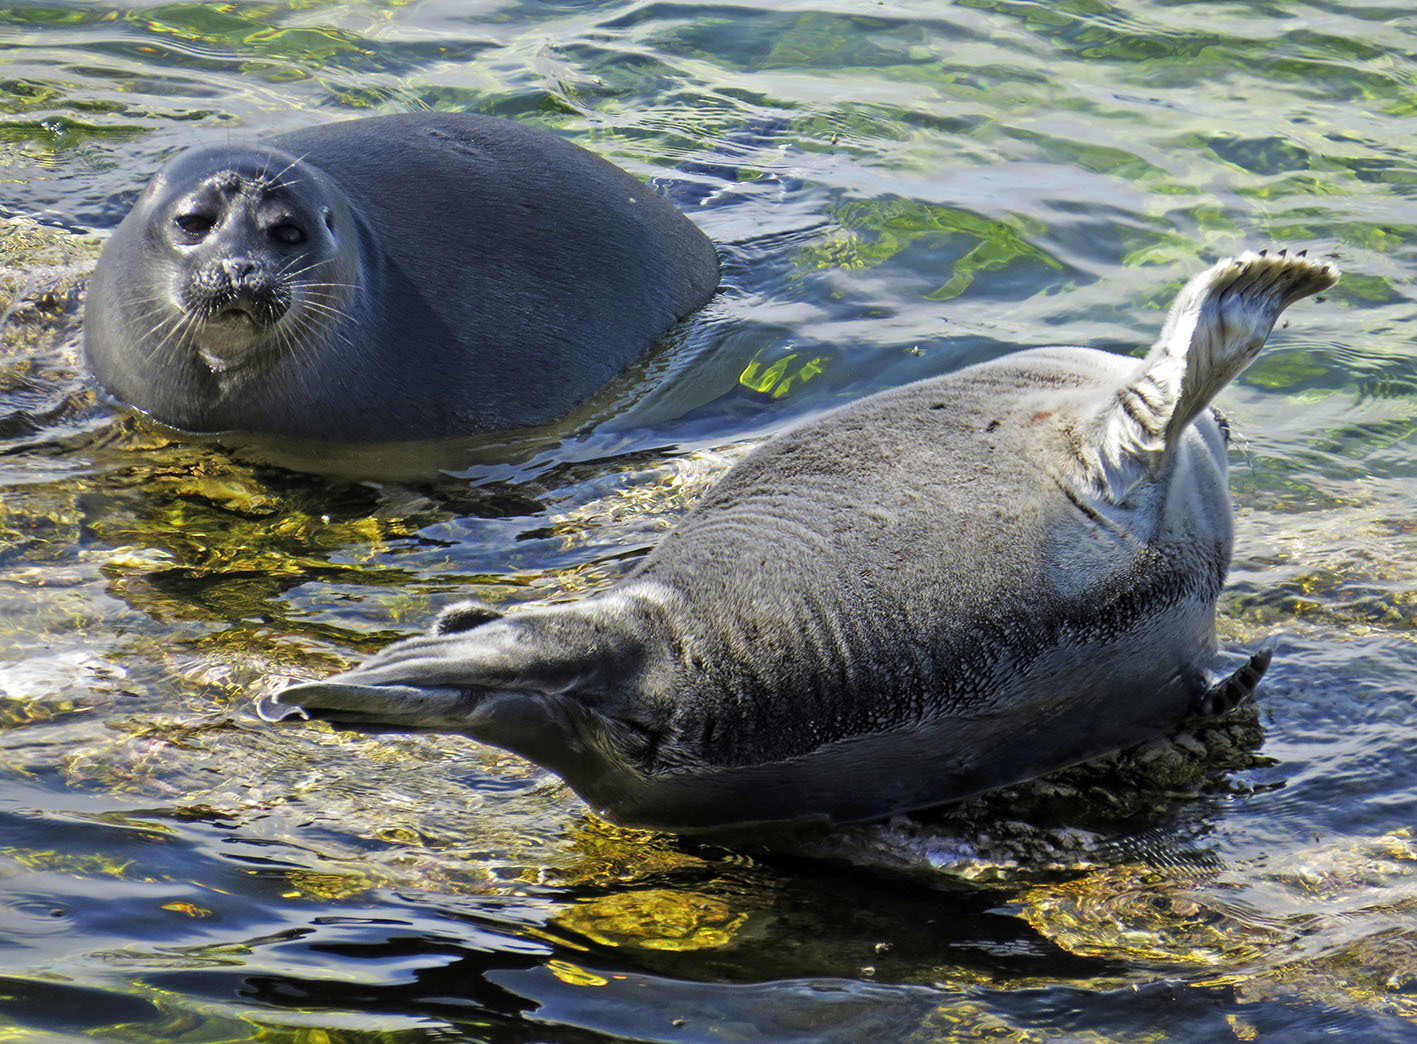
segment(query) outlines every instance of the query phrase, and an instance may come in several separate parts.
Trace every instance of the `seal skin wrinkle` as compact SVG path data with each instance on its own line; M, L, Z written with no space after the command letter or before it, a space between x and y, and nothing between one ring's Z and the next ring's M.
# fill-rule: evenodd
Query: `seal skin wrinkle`
M520 753L560 774L596 811L623 824L688 832L790 820L853 821L924 807L1020 781L1165 733L1191 714L1222 712L1249 697L1269 661L1266 650L1219 674L1213 616L1233 546L1225 434L1209 402L1255 357L1285 307L1336 282L1337 270L1295 254L1248 254L1222 261L1187 284L1144 360L1071 346L1030 350L856 401L766 443L737 464L630 575L603 593L572 602L499 612L471 602L446 612L432 635L399 642L353 670L265 697L257 708L269 721L300 714L356 724L455 730Z
M561 418L642 356L675 322L707 302L719 285L715 247L692 222L646 185L608 162L544 130L482 115L426 113L374 117L305 129L248 145L227 145L182 152L160 171L107 242L90 283L84 319L85 347L91 369L109 394L175 428L207 432L238 430L346 442L404 441L523 428Z

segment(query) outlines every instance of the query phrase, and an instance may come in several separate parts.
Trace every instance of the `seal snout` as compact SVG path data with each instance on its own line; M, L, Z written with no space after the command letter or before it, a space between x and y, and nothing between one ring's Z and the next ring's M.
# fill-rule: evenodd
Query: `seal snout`
M257 258L246 256L221 257L200 267L193 274L184 293L183 305L190 314L205 322L235 318L242 318L261 328L269 328L278 323L291 307L292 295L288 283L268 264Z
M258 264L251 258L223 258L219 263L222 270L233 285L240 285L255 274Z

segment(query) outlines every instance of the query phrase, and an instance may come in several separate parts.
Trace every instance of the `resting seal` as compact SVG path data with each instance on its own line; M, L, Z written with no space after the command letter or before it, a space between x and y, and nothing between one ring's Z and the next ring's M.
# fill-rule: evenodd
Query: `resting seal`
M606 592L575 602L512 611L462 605L445 614L434 635L399 642L348 673L290 688L261 702L260 713L272 721L298 712L344 721L459 730L522 754L558 772L596 811L625 824L685 831L794 819L858 820L935 804L1035 776L1163 733L1191 713L1225 710L1249 695L1269 661L1265 650L1217 682L1214 613L1233 545L1225 435L1208 403L1255 357L1284 307L1335 282L1337 272L1296 255L1245 255L1219 263L1187 284L1145 360L1071 346L1032 350L859 400L768 442L738 463L634 572Z
M248 146L220 146L184 151L163 168L107 241L90 284L84 320L85 347L92 370L109 393L173 427L196 431L243 430L339 441L400 441L519 428L559 418L640 357L674 322L706 302L718 285L714 246L688 219L630 174L547 131L484 115L429 113L374 117L301 130Z

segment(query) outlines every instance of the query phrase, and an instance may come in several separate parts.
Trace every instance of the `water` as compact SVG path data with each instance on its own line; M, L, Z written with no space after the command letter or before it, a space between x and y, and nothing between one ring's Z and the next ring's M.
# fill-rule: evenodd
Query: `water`
M6 300L0 395L0 1025L10 1041L509 1041L1406 1040L1417 1038L1417 711L1417 437L1417 356L1411 345L1416 206L1417 18L1400 4L944 3L444 3L32 4L0 10L0 214L0 261ZM506 604L591 591L621 575L747 444L841 401L1027 345L1078 341L1127 352L1149 343L1183 279L1228 252L1271 244L1336 257L1346 275L1332 293L1294 306L1261 359L1221 400L1233 427L1238 550L1219 622L1227 648L1279 645L1257 713L1200 733L957 809L779 846L708 844L608 828L544 772L455 736L355 736L319 726L267 727L252 715L253 697L290 678L323 674L423 625L440 604L471 594ZM574 421L506 443L448 446L441 457L351 458L340 475L303 472L300 448L174 439L98 403L77 359L78 295L95 246L165 154L210 137L425 106L490 112L551 127L664 187L723 246L726 291L658 353Z

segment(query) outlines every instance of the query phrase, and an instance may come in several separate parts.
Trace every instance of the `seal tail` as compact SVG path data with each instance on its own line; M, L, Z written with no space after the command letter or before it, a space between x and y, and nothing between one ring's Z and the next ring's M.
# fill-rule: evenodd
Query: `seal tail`
M1224 259L1190 280L1176 299L1156 343L1131 378L1118 390L1101 412L1101 458L1092 464L1100 485L1117 501L1136 476L1132 462L1142 462L1150 475L1158 473L1169 447L1176 444L1187 425L1210 403L1214 396L1256 358L1280 314L1293 302L1331 287L1341 275L1335 265L1308 260L1304 251L1292 254L1282 249L1275 254L1250 252Z

